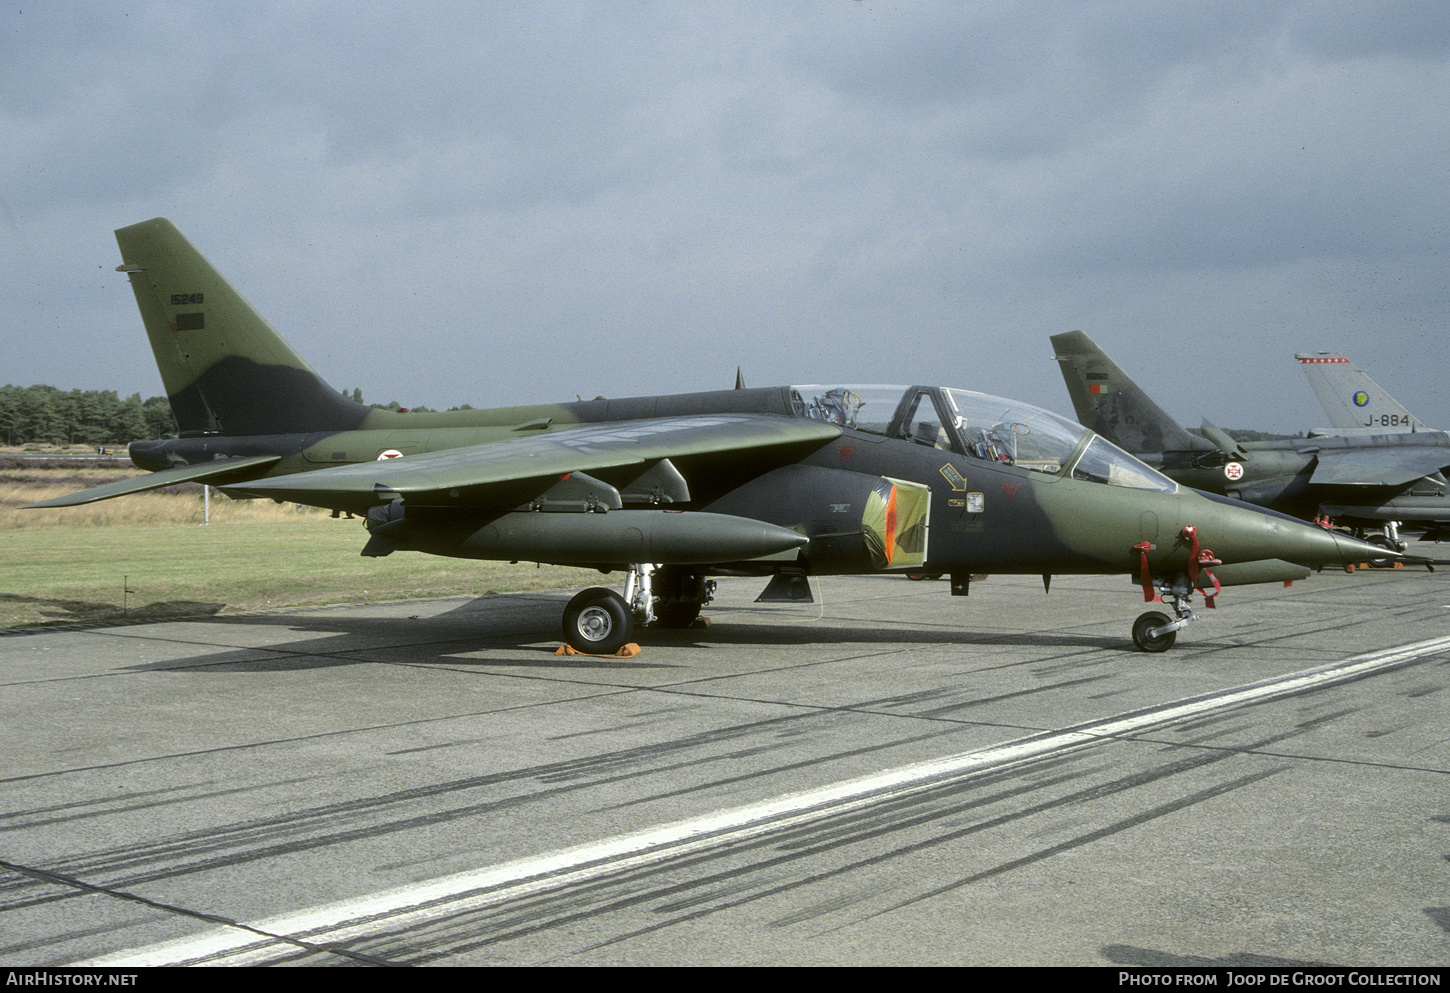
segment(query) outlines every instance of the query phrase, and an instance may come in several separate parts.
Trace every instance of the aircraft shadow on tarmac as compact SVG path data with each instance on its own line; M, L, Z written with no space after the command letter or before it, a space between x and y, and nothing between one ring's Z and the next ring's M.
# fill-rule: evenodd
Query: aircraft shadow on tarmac
M979 631L950 627L914 627L907 625L885 630L878 628L853 629L833 626L827 621L792 626L787 622L758 622L729 618L710 628L708 632L652 631L648 634L649 643L657 646L691 644L707 647L729 646L747 648L751 646L781 647L826 644L852 644L959 645L965 647L1085 648L1107 650L1118 649L1135 654L1131 640L1120 636L1046 632L1042 633Z
M75 600L7 593L0 593L0 603L29 606L49 620L63 623L96 626L155 621L170 618L215 615L226 607L224 603L179 600L161 601L130 607L119 606L111 602ZM42 627L24 630L46 630Z
M336 613L278 611L240 615L194 616L186 620L208 626L285 628L307 637L185 658L123 667L130 671L190 669L260 673L364 664L445 664L453 668L563 670L574 669L636 671L685 666L660 661L657 652L685 648L782 648L829 644L946 646L1108 651L1133 653L1132 642L1120 636L1062 632L1016 632L976 631L928 622L915 625L908 621L885 628L879 623L846 626L826 620L784 618L760 621L749 608L725 608L712 614L715 621L708 629L652 629L644 635L641 655L630 658L554 654L562 639L557 625L561 605L569 593L479 597L434 616L365 617L353 610L338 607Z

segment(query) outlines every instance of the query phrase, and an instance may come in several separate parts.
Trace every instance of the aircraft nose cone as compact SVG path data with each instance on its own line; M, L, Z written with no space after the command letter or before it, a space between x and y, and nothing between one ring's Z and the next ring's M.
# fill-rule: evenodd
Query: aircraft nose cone
M1368 557L1383 556L1385 551L1351 536L1333 531L1312 523L1295 520L1272 520L1269 525L1270 537L1274 557L1310 566L1343 565L1363 561Z
M1382 547L1340 532L1330 531L1340 548L1343 564L1353 564L1382 559L1398 559L1403 557L1400 552Z
M1201 540L1225 563L1275 559L1307 566L1338 566L1362 562L1372 558L1397 557L1393 553L1366 542L1284 514L1222 498L1215 498L1222 512L1211 532L1209 527L1200 528Z

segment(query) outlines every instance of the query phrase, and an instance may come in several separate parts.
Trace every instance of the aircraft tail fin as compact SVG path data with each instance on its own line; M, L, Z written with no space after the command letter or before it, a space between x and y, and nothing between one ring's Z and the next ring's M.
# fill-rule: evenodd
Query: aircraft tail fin
M1078 420L1084 425L1130 453L1139 454L1173 451L1215 451L1213 443L1182 428L1105 353L1089 335L1080 330L1051 336L1055 359L1059 362Z
M1345 356L1326 352L1295 354L1333 427L1342 431L1417 432L1426 430L1425 426Z
M322 380L166 218L157 218L116 230L123 263L117 271L127 272L181 435L267 435L356 428L370 409L345 397Z

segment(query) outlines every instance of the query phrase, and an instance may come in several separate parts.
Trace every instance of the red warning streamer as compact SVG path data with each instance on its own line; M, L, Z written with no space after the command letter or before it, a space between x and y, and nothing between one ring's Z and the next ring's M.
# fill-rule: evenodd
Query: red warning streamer
M1141 559L1140 578L1144 596L1144 602L1161 602L1161 598L1154 593L1150 568L1148 561L1148 553L1154 547L1150 542L1144 541L1133 546L1134 550L1139 551Z
M1190 525L1183 528L1179 535L1190 542L1188 570L1191 588L1199 590L1198 577L1201 570L1212 584L1214 592L1210 593L1203 589L1206 608L1216 609L1215 599L1221 591L1221 584L1209 567L1223 564L1210 549L1199 547L1196 527ZM1140 552L1140 581L1144 596L1144 602L1162 602L1162 598L1154 592L1147 553L1155 547L1149 542L1145 541L1132 546L1134 550Z
M1189 575L1191 588L1198 588L1198 575L1201 568L1213 585L1213 593L1211 594L1204 590L1205 604L1208 609L1216 609L1215 597L1221 592L1221 584L1208 567L1222 564L1208 548L1200 549L1196 527L1191 525L1183 527L1180 536L1190 541L1189 558Z

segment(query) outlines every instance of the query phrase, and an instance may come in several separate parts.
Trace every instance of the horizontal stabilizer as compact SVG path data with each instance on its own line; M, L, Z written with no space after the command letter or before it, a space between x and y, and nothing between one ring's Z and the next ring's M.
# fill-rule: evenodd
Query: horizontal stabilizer
M1247 454L1239 442L1226 432L1212 424L1205 418L1202 422L1201 431L1204 437L1212 442L1229 457L1247 461Z
M1310 481L1314 485L1401 486L1438 472L1450 461L1450 450L1436 447L1401 447L1378 446L1340 450L1321 450Z
M207 483L213 486L239 482L259 476L268 468L282 459L280 455L262 455L220 460L176 467L113 482L27 505L23 509L70 507L187 482Z

